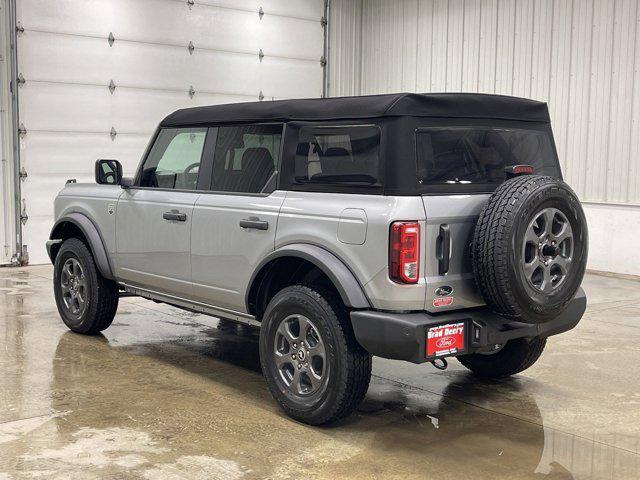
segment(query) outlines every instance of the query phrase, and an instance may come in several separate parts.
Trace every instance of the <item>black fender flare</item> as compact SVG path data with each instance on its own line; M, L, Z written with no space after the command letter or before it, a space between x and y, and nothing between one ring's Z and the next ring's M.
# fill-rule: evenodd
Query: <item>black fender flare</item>
M103 240L95 224L85 214L74 212L66 215L58 219L55 223L50 234L50 240L47 244L47 249L52 263L55 263L55 257L59 248L59 244L62 237L62 230L65 224L70 223L76 226L82 232L88 243L99 271L103 277L111 280L115 280ZM54 245L58 245L57 249Z
M372 308L367 298L360 283L345 263L332 253L325 249L312 244L296 243L278 248L263 259L254 271L248 284L245 296L245 305L249 310L251 294L254 290L254 282L262 270L273 260L284 257L297 257L310 262L320 269L331 281L336 288L345 306L358 309Z

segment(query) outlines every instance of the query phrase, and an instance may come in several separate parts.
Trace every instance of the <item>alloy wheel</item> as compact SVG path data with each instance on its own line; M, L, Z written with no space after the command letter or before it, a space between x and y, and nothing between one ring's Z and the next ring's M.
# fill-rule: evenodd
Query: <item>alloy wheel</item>
M565 281L569 272L572 259L574 242L572 229L570 223L565 215L561 210L554 208L545 208L534 215L533 219L528 226L523 243L523 258L522 267L526 278L531 287L537 290L548 294L553 292Z
M281 380L289 391L298 396L306 396L311 395L319 391L327 375L328 364L327 366L325 345L317 327L308 317L298 314L288 316L281 321L276 331L273 353L276 367Z
M76 317L80 317L83 314L86 307L88 295L87 280L80 262L75 258L68 258L63 266L60 277L62 296L65 307L70 314Z

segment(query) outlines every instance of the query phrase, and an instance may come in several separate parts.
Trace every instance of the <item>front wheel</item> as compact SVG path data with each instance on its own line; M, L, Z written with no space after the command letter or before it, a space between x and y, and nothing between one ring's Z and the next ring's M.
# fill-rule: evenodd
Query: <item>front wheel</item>
M272 395L288 415L297 420L312 425L330 423L348 415L358 406L367 391L371 374L371 356L357 343L349 324L346 310L339 300L332 294L300 285L295 285L284 289L274 296L267 308L263 319L260 337L260 355L263 374Z
M461 364L477 375L487 378L500 378L505 377L519 373L530 367L538 360L542 353L546 344L546 338L535 337L531 339L526 339L522 338L509 341L499 350L494 353L478 353L457 357Z
M116 283L102 277L97 268L90 251L82 241L76 238L71 238L64 241L55 259L53 284L56 303L60 316L68 328L74 332L88 335L95 334L109 327L116 313L119 297Z

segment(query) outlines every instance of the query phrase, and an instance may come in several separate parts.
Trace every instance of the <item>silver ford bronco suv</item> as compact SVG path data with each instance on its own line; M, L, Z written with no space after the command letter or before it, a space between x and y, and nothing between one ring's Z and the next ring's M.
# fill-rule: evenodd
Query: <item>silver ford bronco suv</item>
M94 335L110 326L121 295L135 295L189 310L259 327L261 368L270 392L289 416L314 426L338 420L356 409L369 387L372 355L446 368L446 357L455 357L475 374L486 377L512 376L536 363L549 337L576 327L587 306L581 285L587 258L587 228L581 203L562 177L546 104L522 98L474 94L393 94L386 95L231 104L182 109L161 121L133 178L124 178L118 160L97 160L95 167L96 184L68 183L55 199L55 221L47 247L54 269L55 300L64 323L75 332Z

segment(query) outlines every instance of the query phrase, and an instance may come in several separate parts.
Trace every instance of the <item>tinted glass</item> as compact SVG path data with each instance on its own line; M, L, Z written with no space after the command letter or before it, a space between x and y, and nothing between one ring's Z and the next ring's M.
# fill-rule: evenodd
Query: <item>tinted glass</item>
M377 126L315 127L302 127L299 131L299 137L295 160L295 184L329 184L379 186L381 182L379 154L380 136L380 130Z
M207 128L170 128L161 130L156 139L143 166L140 186L148 187L196 190L199 169Z
M419 180L426 185L461 185L474 184L497 185L505 180L505 167L522 164L533 166L536 174L560 177L560 172L555 152L549 135L546 131L507 128L475 127L451 127L449 128L431 128L419 129L416 134L418 169Z
M215 150L213 171L212 190L247 193L258 193L262 192L267 183L273 176L277 168L282 134L282 125L247 125L234 127L219 127Z

